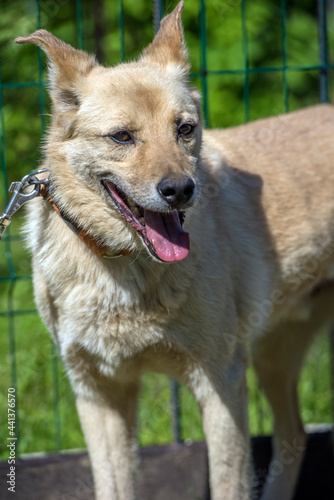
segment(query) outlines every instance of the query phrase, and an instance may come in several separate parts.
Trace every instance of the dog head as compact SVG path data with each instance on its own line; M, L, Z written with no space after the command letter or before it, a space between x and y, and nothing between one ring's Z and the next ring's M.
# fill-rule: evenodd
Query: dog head
M201 145L201 129L199 95L188 83L189 66L181 20L183 1L172 12L162 20L160 29L154 39L137 61L106 68L98 64L93 56L75 49L44 30L16 39L16 43L35 43L46 52L49 62L49 85L52 102L52 119L45 146L45 162L49 171L53 198L61 209L95 237L115 250L133 250L144 246L156 260L170 262L184 259L189 253L189 236L182 228L184 213L198 198L197 172Z

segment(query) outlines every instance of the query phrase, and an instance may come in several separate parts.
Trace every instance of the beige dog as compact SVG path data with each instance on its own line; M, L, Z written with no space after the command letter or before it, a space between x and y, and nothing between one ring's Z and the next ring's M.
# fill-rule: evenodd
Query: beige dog
M189 66L181 23L182 2L162 21L159 32L137 61L110 68L99 66L91 55L74 49L43 29L15 41L37 44L48 54L53 115L45 147L45 166L49 172L49 193L31 203L27 228L28 243L33 253L35 293L39 311L57 343L77 397L77 406L92 463L97 500L127 500L134 499L136 406L140 376L145 371L165 372L188 386L200 405L209 453L211 494L213 500L248 500L251 496L247 415L246 363L245 344L251 339L256 369L275 416L274 460L281 464L279 474L274 466L263 493L263 500L291 499L305 448L305 436L298 408L296 389L302 360L315 333L331 317L334 235L334 112L331 106L323 105L227 130L204 131L202 139L199 93L188 84ZM224 102L218 104L224 113Z

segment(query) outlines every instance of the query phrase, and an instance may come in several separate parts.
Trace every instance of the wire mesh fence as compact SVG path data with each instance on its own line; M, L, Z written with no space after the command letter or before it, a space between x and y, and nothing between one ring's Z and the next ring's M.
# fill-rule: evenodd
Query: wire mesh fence
M244 0L211 1L199 0L185 7L185 29L193 66L191 77L202 93L203 117L207 127L233 125L256 118L294 109L317 102L330 100L330 82L334 65L330 59L330 50L334 37L328 26L333 14L333 2L264 1L248 2ZM136 56L158 27L167 5L161 0L143 2L144 7L131 0L97 1L93 4L85 0L32 0L24 2L3 1L0 6L1 30L0 77L1 207L8 203L7 190L10 182L37 168L41 152L37 149L38 139L47 130L49 102L45 89L45 74L43 57L39 48L21 53L12 42L15 37L43 27L77 47L97 53L102 60L114 63ZM54 347L38 317L33 302L29 257L24 249L20 232L23 219L19 215L7 231L0 245L0 300L1 398L6 396L8 387L15 387L17 396L16 434L21 452L53 451L84 446L75 412L73 395ZM145 444L154 438L146 438L146 426L152 427L158 442L162 433L160 424L154 422L164 420L170 428L163 440L201 439L202 435L189 421L201 422L188 395L173 382L147 379L140 411L141 443ZM269 432L270 425L267 408L251 372L250 377L252 387L250 397L254 412L252 433ZM313 372L314 378L320 362L329 376L323 386L321 381L310 389L321 391L328 397L327 419L331 421L329 378L331 361L327 341L323 339L314 355ZM148 408L163 394L163 400L159 404L156 420ZM0 420L1 443L6 432L6 421ZM325 417L309 410L308 421ZM1 444L0 454L6 452Z

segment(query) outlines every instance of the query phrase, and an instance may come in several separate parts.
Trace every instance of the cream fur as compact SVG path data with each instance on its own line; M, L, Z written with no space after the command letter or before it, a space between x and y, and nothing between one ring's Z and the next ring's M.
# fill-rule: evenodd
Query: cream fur
M213 500L248 500L251 495L247 417L246 360L245 345L252 340L255 365L275 416L275 460L281 460L285 442L304 448L305 436L299 414L296 387L303 356L319 326L330 319L333 271L334 217L334 109L326 104L227 130L204 131L202 143L198 94L187 82L188 64L181 23L182 2L163 22L158 35L139 61L110 68L100 67L91 57L68 46L43 30L16 41L36 43L44 49L50 60L50 90L53 103L53 117L45 148L45 160L57 204L92 235L116 252L126 248L132 254L112 260L97 257L41 198L30 204L25 233L33 256L35 295L40 314L50 330L67 367L92 462L98 500L134 500L135 412L140 375L147 370L166 373L188 385L200 405L209 452L211 494ZM155 187L163 177L180 173L188 175L197 185L187 210L185 229L190 233L190 255L180 263L164 264L152 258L134 229L123 219L99 181L106 176L142 207L163 212L169 209ZM285 467L283 473L269 478L262 500L292 499L303 452ZM128 146L116 144L107 134L125 126L135 134L137 144ZM190 138L176 140L176 121L191 122L198 126Z

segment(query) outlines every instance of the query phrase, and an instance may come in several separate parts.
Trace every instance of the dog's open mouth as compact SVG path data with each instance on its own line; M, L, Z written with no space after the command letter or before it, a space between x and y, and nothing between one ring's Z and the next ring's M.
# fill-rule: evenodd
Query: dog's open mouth
M108 181L103 181L103 185L113 200L118 210L126 220L138 232L151 254L162 261L167 262L171 262L180 261L187 257L190 247L189 234L184 231L182 227L184 220L184 212L175 210L165 213L155 212L144 208L138 205L112 183Z

